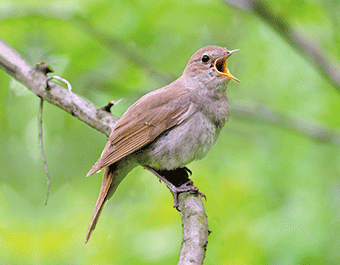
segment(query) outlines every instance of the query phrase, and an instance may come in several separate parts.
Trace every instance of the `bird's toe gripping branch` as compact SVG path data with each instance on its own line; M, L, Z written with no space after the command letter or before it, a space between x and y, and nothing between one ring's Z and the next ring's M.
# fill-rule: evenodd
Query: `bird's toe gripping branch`
M189 174L191 174L191 171L187 168L180 168L173 170L170 171L166 170L156 170L149 166L145 165L143 167L150 171L152 173L158 178L165 183L170 190L173 195L174 199L174 207L178 210L179 203L178 202L178 196L180 193L192 191L197 192L200 196L205 198L206 201L206 197L203 192L200 191L197 187L193 185L193 183L189 178Z

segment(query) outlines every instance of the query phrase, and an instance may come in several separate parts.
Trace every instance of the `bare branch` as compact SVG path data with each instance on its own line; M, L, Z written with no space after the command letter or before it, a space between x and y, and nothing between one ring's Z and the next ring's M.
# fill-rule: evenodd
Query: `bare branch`
M310 61L319 72L323 76L333 85L336 91L340 93L340 63L335 58L331 58L322 51L322 49L310 41L307 40L290 26L284 18L278 14L274 14L271 10L267 2L259 0L224 0L224 2L246 11L250 12L259 17L271 27L287 41L290 45L301 53L306 60Z
M87 19L79 15L77 15L72 17L71 21L90 36L107 48L113 52L117 53L125 57L128 61L133 63L148 73L152 78L156 79L162 83L167 84L171 82L176 78L164 72L152 67L149 62L142 57L137 53L131 49L129 49L129 45L125 42L119 39L112 36L108 35L96 28L92 26Z
M257 103L251 102L247 102L247 104L233 104L231 111L231 117L237 119L244 121L247 120L252 122L256 122L266 124L271 124L291 131L296 132L306 137L308 137L316 141L340 145L340 129L335 129L329 128L316 122L310 121L307 122L306 119L299 119L291 117L275 111L268 107Z
M59 85L49 81L49 89L47 89L47 78L43 72L37 67L30 67L27 63L17 52L6 43L0 39L0 68L16 79L27 87L38 96L66 111L80 120L108 136L110 133L117 119L107 112L101 109L97 108L92 104L83 98L71 91L70 91Z

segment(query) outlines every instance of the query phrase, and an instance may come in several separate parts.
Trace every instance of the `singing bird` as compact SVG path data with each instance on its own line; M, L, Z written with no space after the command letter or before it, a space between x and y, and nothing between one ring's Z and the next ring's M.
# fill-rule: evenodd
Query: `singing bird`
M227 120L230 107L226 94L226 87L229 80L240 81L231 74L227 68L227 59L238 50L229 50L215 46L208 46L200 49L191 56L183 72L182 76L170 84L148 93L135 102L122 116L114 126L99 160L94 165L87 175L89 176L104 169L102 186L86 236L85 244L95 227L105 202L113 195L120 183L133 168L140 165L149 170L164 182L174 195L174 207L178 206L177 194L181 192L194 190L205 196L194 186L188 182L187 174L192 172L184 166L195 160L202 159L215 144L221 129ZM168 177L174 175L181 180L176 184L172 183Z

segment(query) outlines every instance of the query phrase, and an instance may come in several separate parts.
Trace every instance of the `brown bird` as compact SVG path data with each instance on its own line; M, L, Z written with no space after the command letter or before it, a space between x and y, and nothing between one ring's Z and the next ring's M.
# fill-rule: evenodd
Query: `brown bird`
M187 182L190 171L185 166L194 160L202 159L215 144L221 129L227 120L230 106L225 92L227 81L231 79L239 82L239 80L232 76L227 68L227 61L231 54L239 50L228 51L227 49L214 46L208 46L200 49L194 53L188 62L181 77L170 84L153 91L143 96L130 107L116 123L109 137L101 156L86 176L89 176L105 168L102 186L86 236L85 244L95 227L105 202L112 196L120 183L135 166L141 165L152 172L165 183L174 195L175 207L178 207L177 195L181 192L192 190L197 191L204 196L191 182ZM177 176L174 181L170 180L172 176Z

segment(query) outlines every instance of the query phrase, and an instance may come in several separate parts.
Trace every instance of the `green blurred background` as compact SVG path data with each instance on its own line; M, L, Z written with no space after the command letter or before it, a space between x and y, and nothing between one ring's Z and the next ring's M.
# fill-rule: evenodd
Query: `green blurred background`
M0 36L20 53L32 65L44 61L48 62L57 74L67 79L73 85L73 91L99 106L103 106L110 100L124 99L111 110L117 118L140 96L166 84L180 76L189 58L198 48L208 45L217 45L242 50L230 59L228 67L233 75L243 82L229 82L227 93L234 110L216 145L205 159L191 164L194 183L208 196L205 205L211 230L205 264L340 264L340 131L340 95L335 86L317 70L318 65L312 63L291 45L265 20L250 12L246 12L218 0L202 0L170 1L157 0L129 1L89 0L67 1L25 1L0 1ZM121 185L113 198L108 202L97 227L87 245L83 244L85 235L101 184L102 173L86 178L86 174L100 155L107 138L55 106L45 103L43 118L45 152L51 176L51 190L48 205L44 206L46 191L46 178L38 144L38 114L39 98L0 70L0 264L176 264L181 243L182 231L179 213L172 208L173 200L167 188L148 172L140 168L135 169ZM284 17L285 22L305 38L316 45L335 62L340 61L340 1L300 0L263 2L274 15ZM316 128L332 134L317 133Z

